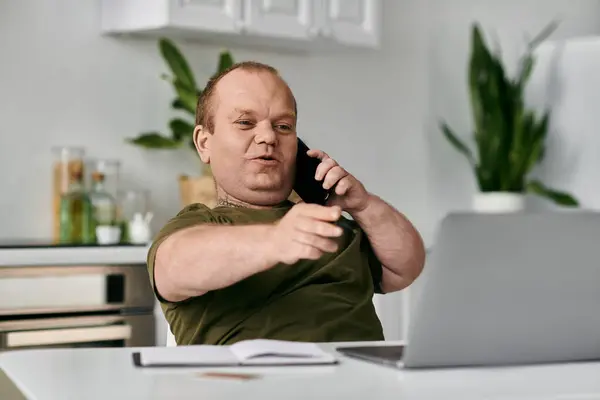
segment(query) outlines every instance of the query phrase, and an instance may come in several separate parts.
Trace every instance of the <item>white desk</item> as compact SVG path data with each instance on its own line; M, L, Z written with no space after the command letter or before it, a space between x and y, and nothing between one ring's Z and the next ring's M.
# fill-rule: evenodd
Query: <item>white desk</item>
M278 368L244 368L237 371L262 373L262 379L240 382L201 378L196 373L209 369L136 369L131 362L132 347L115 349L73 349L27 350L0 354L0 366L28 398L37 400L152 399L257 399L341 399L345 400L406 399L431 399L542 400L583 400L600 399L600 363L585 363L520 367L402 371L345 358L337 366ZM334 345L323 345L328 350Z

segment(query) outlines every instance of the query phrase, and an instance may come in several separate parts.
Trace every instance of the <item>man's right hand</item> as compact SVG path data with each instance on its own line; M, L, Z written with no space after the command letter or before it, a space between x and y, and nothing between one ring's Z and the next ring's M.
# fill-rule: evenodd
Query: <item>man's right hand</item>
M306 203L299 203L294 206L285 216L272 227L268 238L270 251L275 261L289 264L293 264L302 259L316 260L325 253L337 251L338 245L335 239L343 234L343 229L334 224L341 216L341 208L336 206L330 207Z

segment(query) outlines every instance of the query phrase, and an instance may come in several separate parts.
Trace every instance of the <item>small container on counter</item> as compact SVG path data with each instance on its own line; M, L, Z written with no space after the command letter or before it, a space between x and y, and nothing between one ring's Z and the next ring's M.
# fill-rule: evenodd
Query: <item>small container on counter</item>
M127 190L120 190L117 199L117 218L120 223L122 235L122 243L133 244L140 244L140 240L143 240L146 234L142 234L141 222L147 221L148 231L150 221L152 218L149 208L149 192L146 190L140 190L131 189ZM130 234L130 225L135 228L134 237Z

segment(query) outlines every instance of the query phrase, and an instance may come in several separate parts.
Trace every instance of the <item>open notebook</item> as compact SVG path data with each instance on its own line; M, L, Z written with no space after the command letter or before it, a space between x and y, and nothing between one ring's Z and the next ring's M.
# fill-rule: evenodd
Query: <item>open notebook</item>
M209 366L213 367L222 366L252 366L297 365L317 365L336 364L337 360L333 355L325 352L318 345L311 343L258 339L239 342L230 346L196 345L172 347L159 347L147 348L133 354L134 364L141 367L178 367Z

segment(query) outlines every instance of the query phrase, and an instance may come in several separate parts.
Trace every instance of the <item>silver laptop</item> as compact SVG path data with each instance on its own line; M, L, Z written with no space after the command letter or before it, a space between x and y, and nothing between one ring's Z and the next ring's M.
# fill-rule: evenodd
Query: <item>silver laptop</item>
M406 368L505 365L594 360L600 360L600 213L570 212L506 214L452 214L443 220L424 272L418 280L419 291L411 297L413 304L406 346L360 347L339 350L350 356Z

